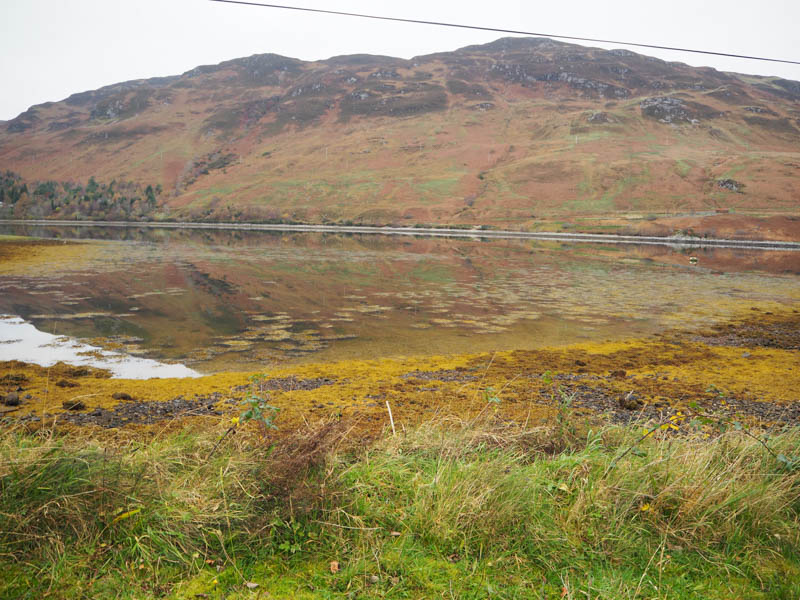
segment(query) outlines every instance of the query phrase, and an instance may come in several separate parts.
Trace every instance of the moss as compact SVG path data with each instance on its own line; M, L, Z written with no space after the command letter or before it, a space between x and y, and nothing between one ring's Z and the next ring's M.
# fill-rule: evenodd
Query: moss
M547 372L558 375L559 386L581 398L605 398L616 411L616 399L633 391L646 406L658 403L680 410L693 401L718 405L721 395L728 399L726 406L747 408L750 420L769 422L776 411L759 413L757 402L793 406L800 383L800 373L796 368L796 351L792 349L726 346L692 340L697 335L676 333L665 338L647 338L618 342L578 344L561 348L481 354L308 364L269 369L264 377L296 381L326 379L332 383L312 389L277 389L271 393L270 403L280 408L278 424L285 433L307 420L335 415L357 417L357 429L375 434L387 425L385 402L390 402L396 422L406 425L420 422L434 413L464 418L482 411L485 405L484 392L488 387L499 391L498 415L517 421L545 418L556 410L558 393L541 375ZM74 368L63 365L47 368L13 362L0 364L0 379L7 375L26 377L24 393L33 397L12 414L16 416L64 413L62 402L81 396L90 410L118 405L112 394L123 391L140 402L164 401L176 398L210 398L222 412L235 412L248 387L249 378L259 373L226 372L194 379L127 380L98 377L102 372L91 371L75 376ZM53 381L69 377L80 385L76 388L54 387ZM602 409L602 402L585 404L589 412ZM204 417L212 427L219 417ZM621 370L626 374L621 378L610 375Z
M63 264L69 264L74 267L83 264L88 264L102 247L103 242L81 242L25 238L21 240L4 238L0 242L0 275L19 275L34 272L43 274L63 272Z

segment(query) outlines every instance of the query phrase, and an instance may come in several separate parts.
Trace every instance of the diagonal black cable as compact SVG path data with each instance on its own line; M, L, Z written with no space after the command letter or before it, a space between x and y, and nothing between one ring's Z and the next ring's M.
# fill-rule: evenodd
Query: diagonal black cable
M456 28L522 35L612 44L710 55L800 65L800 61L796 61L736 54L649 44L570 36L495 28L433 21L400 18L302 7L261 3L242 0L210 0L215 2L291 10L371 19L406 23L421 24Z

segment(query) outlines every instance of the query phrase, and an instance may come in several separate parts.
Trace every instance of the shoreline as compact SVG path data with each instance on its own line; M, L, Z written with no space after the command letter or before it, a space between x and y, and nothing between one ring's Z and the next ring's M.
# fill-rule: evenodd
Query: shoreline
M197 229L286 232L305 233L342 233L461 238L480 239L512 239L590 243L600 243L662 245L685 249L690 248L718 247L767 250L779 250L800 251L800 242L761 240L742 240L718 238L703 238L688 236L646 236L603 234L551 232L524 232L504 230L399 227L381 226L305 225L242 223L161 222L145 221L80 221L11 219L0 221L0 225L19 225L73 227L145 228L154 229Z
M800 373L795 367L800 344L800 311L788 309L779 314L757 311L709 328L666 331L662 334L618 341L588 342L530 350L335 361L265 368L259 372L227 371L186 379L112 379L101 369L60 363L48 368L15 361L0 362L0 394L15 394L14 402L0 407L0 415L18 423L36 427L57 421L67 425L92 425L119 430L131 425L180 425L186 417L206 417L216 422L238 412L251 394L259 394L280 410L281 430L294 432L310 419L356 417L360 434L374 435L386 425L388 402L397 422L408 427L432 415L461 417L484 409L490 398L492 410L510 422L526 422L529 418L547 415L558 409L558 397L569 397L571 410L615 423L660 419L694 410L727 413L748 423L788 425L800 423L800 409L796 397Z

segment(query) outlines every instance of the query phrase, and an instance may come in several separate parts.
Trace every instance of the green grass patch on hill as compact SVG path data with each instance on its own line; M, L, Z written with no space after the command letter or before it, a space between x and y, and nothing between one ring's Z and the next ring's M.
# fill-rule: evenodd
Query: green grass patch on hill
M205 188L196 191L197 197L202 200L206 200L210 197L218 196L221 197L226 197L235 192L242 186L233 184L231 185L222 185ZM230 198L226 198L226 201L230 202Z
M446 197L454 195L457 188L461 180L461 175L454 177L449 177L438 179L431 179L417 183L416 186L425 197Z
M296 203L303 205L310 204L316 204L327 201L358 198L374 197L381 188L382 184L378 173L371 171L363 171L343 174L322 179L313 179L305 180L289 179L269 181L268 189L271 202L281 206Z
M800 594L800 471L774 455L794 456L800 443L797 429L771 436L768 452L760 441L738 430L711 437L689 433L644 436L638 427L579 425L563 415L542 427L519 427L493 421L428 423L370 443L348 444L349 423L333 421L267 442L244 431L218 443L227 423L212 431L191 428L145 441L120 442L109 436L91 440L7 428L0 435L0 598L431 598L797 598Z
M691 170L692 166L688 161L681 159L675 160L675 170L678 175L682 178L686 178Z
M744 164L740 164L732 167L724 172L718 179L731 179L738 175L741 172L748 168L749 164L745 163Z
M630 172L623 177L617 179L611 188L602 193L592 188L591 178L584 179L582 188L579 184L579 191L584 195L563 204L568 210L597 213L610 213L617 210L616 199L622 194L636 187L647 183L650 179L650 168L645 164L638 173Z

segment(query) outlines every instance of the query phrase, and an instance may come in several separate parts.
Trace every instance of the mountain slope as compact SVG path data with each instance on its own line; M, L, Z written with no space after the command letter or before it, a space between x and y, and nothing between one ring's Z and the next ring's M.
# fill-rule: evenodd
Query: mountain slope
M0 165L30 181L84 182L89 179L159 189L158 205L149 216L212 220L283 220L322 222L485 224L531 228L538 220L638 213L678 213L725 210L796 214L800 209L800 83L777 78L741 75L666 62L624 50L605 51L538 38L504 38L492 43L405 60L381 56L351 55L310 63L269 53L196 68L179 76L121 83L31 108L6 124L0 136ZM17 215L65 216L72 213L58 198L48 205L15 210ZM108 203L91 207L92 219L114 215Z

